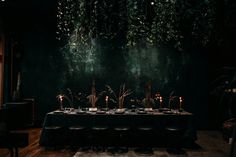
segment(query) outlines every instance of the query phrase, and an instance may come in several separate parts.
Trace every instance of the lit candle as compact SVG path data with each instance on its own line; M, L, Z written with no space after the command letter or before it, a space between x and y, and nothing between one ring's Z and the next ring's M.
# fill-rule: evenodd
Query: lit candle
M162 107L162 101L163 101L161 96L159 97L160 103L160 107Z
M60 94L59 98L62 103L63 100L63 96L61 95Z
M106 104L106 108L108 108L108 104L109 96L106 96L105 99Z
M60 106L60 110L63 110L62 104L63 100L63 95L59 95Z
M182 97L179 97L180 109L182 109L182 104L183 100Z
M157 92L155 95L156 100L158 100L160 97L160 93Z

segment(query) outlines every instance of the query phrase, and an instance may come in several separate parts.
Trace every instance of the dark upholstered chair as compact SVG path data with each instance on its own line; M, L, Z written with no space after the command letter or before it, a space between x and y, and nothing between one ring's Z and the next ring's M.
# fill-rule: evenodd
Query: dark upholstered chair
M112 130L111 137L113 142L112 145L113 146L115 147L109 150L109 151L113 153L124 153L128 152L129 141L130 133L130 127L128 126L115 126Z
M11 153L11 157L15 156L14 155L14 150L13 145L12 147L8 141L9 141L9 134L7 130L6 125L5 123L0 123L0 148L5 148L9 149L9 150Z
M81 147L88 146L89 142L88 144L88 131L86 127L82 126L70 126L68 129L68 144L72 146L77 146Z
M0 148L7 148L9 149L11 153L11 157L18 157L18 148L20 147L24 147L28 145L28 133L17 133L19 132L12 133L8 131L5 123L3 122L1 122L0 125Z
M107 146L108 136L107 137L109 129L108 126L98 125L97 126L93 126L91 129L92 137L90 139L90 143L92 144L93 148L99 149L97 148L102 147L102 150L105 151L105 147Z
M18 102L8 102L4 104L2 109L4 112L4 121L7 123L8 129L12 130L23 129L21 128L26 128L30 125L32 125L33 121L33 113L32 109L33 107L32 102L28 101L22 101Z
M152 155L153 154L152 145L154 137L153 138L154 134L154 130L155 131L153 127L149 126L140 126L136 128L136 140L138 144L138 148L134 151L138 154L148 155Z
M60 126L46 126L44 129L46 133L45 133L48 137L46 138L50 141L46 142L48 147L56 147L64 144L65 143L65 139L63 138L66 136L62 136L64 133L64 128Z
M165 127L166 139L167 144L168 148L167 147L167 152L173 154L185 154L185 151L180 147L182 147L184 131L185 131L184 128L174 125L173 126L169 126Z

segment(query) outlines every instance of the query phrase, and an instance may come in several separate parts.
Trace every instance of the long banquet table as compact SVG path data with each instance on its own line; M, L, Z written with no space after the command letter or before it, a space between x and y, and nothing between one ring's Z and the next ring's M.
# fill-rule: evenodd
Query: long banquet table
M41 133L39 144L42 146L48 146L52 142L50 136L45 128L52 126L59 126L65 129L56 140L61 144L67 145L73 144L72 141L66 143L64 139L68 139L71 135L66 131L69 127L74 126L83 126L87 128L91 128L95 126L106 126L110 129L120 126L129 126L131 131L131 135L136 132L138 127L144 126L148 126L153 128L155 134L153 134L153 139L157 139L157 143L166 138L165 136L169 136L165 132L166 127L170 127L172 126L180 128L184 130L182 134L183 140L193 142L196 140L196 132L194 128L193 121L193 114L185 111L181 112L175 111L169 112L161 112L157 109L150 112L142 110L125 110L125 112L117 112L114 110L102 111L92 112L87 110L85 111L75 109L71 111L58 111L58 110L51 112L47 113L45 117ZM132 142L132 139L130 139L132 146L138 143L136 141Z

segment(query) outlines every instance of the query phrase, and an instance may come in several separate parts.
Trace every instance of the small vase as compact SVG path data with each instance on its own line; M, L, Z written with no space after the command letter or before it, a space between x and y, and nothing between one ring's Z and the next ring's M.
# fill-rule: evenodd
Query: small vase
M60 106L59 110L62 111L64 110L62 102L60 100Z
M124 105L124 97L122 95L119 99L119 109L122 109Z

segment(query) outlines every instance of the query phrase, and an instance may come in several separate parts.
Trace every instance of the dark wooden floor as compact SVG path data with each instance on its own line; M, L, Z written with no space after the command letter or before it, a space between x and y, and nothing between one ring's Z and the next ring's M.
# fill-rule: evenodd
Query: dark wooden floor
M105 157L119 156L126 157L135 157L142 156L144 155L139 155L135 153L134 148L130 148L128 153L124 154L113 154L106 152L101 152L89 150L90 151L84 151L74 150L70 148L65 148L56 150L48 149L47 149L38 145L41 129L39 128L31 128L33 129L21 130L23 132L29 132L29 146L24 148L20 148L19 151L19 157ZM166 151L166 148L154 148L154 153L148 156L155 157L171 157L175 156L182 157L228 157L229 155L229 144L223 140L222 135L222 133L217 131L198 131L197 133L198 139L196 142L200 147L198 148L184 149L186 153L184 154L171 154ZM10 157L10 152L6 149L0 149L0 157Z

